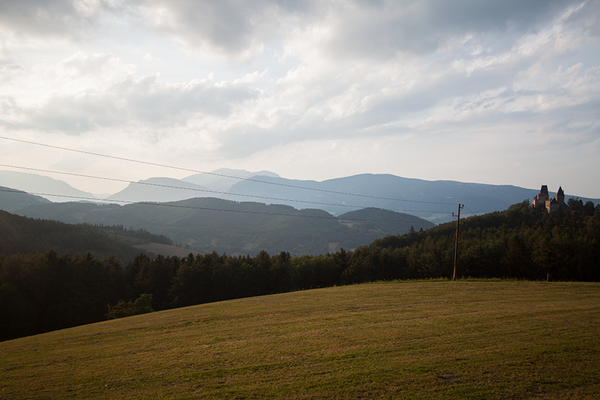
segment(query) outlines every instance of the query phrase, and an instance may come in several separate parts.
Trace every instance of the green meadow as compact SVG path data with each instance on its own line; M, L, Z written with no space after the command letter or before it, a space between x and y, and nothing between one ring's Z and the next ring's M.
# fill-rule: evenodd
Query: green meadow
M241 399L344 399L348 398L443 399L593 399L600 393L600 283L579 283L508 281L408 281L356 285L241 299L158 312L67 329L0 343L0 399L83 398L146 399L151 398Z

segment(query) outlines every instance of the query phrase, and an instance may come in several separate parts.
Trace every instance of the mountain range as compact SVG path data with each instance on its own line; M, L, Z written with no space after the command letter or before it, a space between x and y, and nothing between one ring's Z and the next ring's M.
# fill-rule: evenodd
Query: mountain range
M0 186L6 187L23 191L31 194L38 195L53 202L65 202L76 201L82 198L93 199L97 198L94 194L76 189L66 182L41 175L14 171L0 170Z
M367 208L379 208L418 216L436 224L452 221L459 204L465 204L463 212L465 216L505 210L511 205L527 199L531 200L540 191L509 185L493 185L440 180L430 181L400 177L388 174L363 174L321 181L287 179L268 171L251 172L243 170L221 169L207 173L195 174L182 179L155 177L130 183L126 188L105 199L111 202L169 202L201 197L210 197L236 201L253 201L269 204L289 205L297 209L309 207L322 210L336 216L355 210ZM9 171L0 171L0 185L33 193L63 194L71 197L43 196L54 201L74 201L74 197L93 198L92 194L80 191L59 180L32 174ZM578 197L585 202L589 200L598 203L599 199ZM577 196L567 194L566 199Z
M262 250L275 254L285 251L293 255L320 254L336 251L341 248L352 249L386 236L407 233L412 226L415 230L433 228L433 223L411 215L373 208L354 211L336 217L322 210L316 209L299 210L287 205L269 205L253 202L237 202L214 198L195 198L175 202L153 203L139 203L124 205L74 202L68 203L39 203L37 198L33 198L29 204L12 212L19 215L74 224L81 223L108 225L120 225L137 229L144 229L154 234L165 235L174 241L196 251L254 255ZM20 204L25 204L22 198L25 194L0 190L0 206L10 203L10 195L18 195Z

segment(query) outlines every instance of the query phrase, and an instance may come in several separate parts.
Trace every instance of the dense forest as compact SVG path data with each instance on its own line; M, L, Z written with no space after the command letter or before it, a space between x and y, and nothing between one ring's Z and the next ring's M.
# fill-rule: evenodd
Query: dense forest
M549 215L544 208L533 208L528 201L513 205L505 211L486 214L461 220L459 239L458 266L457 275L465 277L489 278L493 277L537 280L546 279L550 273L550 280L600 281L600 205L596 206L590 201L585 204L579 199L569 199L569 212ZM391 236L375 241L369 248L369 252L402 251L400 260L408 265L408 270L420 278L452 276L456 223L447 223L423 232L414 232L401 236Z
M173 245L173 241L165 235L161 235L153 234L142 228L137 229L131 228L127 229L122 225L110 225L82 223L77 225L84 228L107 235L118 238L119 237L124 237L138 239L144 242L161 243L159 244Z
M65 203L36 204L20 209L17 214L75 224L84 222L108 225L121 225L137 229L142 228L151 233L166 235L175 242L187 245L189 249L201 252L213 252L255 256L262 250L275 254L285 251L293 255L315 255L346 248L355 248L391 234L406 233L411 227L427 229L433 227L433 223L412 215L374 208L370 208L348 212L337 217L318 209L296 209L290 206L252 202L240 202L211 198L194 198L177 202L163 203L139 203L122 206L115 204Z
M3 340L105 319L111 307L141 298L152 299L151 309L158 310L229 299L307 289L382 280L436 278L452 277L456 223L448 223L425 231L412 229L408 234L387 237L351 251L341 251L315 256L291 256L286 252L270 256L265 250L254 256L232 256L215 252L196 256L151 258L142 254L124 265L114 256L98 259L89 254L58 255L53 251L44 253L0 255L0 339ZM502 278L545 280L550 273L550 280L600 281L600 206L570 199L568 212L549 215L542 210L533 208L528 201L511 206L508 210L461 220L458 263L458 277Z
M0 254L13 254L37 252L43 252L51 248L56 254L71 253L91 253L94 257L99 258L115 255L121 262L128 262L132 260L141 252L135 248L131 244L158 243L173 245L172 241L164 235L156 235L142 229L125 228L121 225L110 226L91 224L79 224L75 225L49 220L29 218L16 215L0 210Z

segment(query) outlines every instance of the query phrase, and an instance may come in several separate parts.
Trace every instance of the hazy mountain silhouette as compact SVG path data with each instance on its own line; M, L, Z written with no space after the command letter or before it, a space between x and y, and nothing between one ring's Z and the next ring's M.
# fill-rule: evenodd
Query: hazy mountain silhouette
M540 191L509 185L496 185L469 183L453 181L432 181L404 178L388 174L363 174L321 181L284 179L269 171L253 172L230 169L219 169L210 174L195 174L179 180L171 178L152 178L133 183L123 190L110 196L107 200L136 202L149 201L155 202L176 201L200 197L215 197L228 200L241 201L251 200L263 203L289 205L297 209L306 208L318 208L334 215L340 215L347 212L371 207L385 209L415 215L435 223L451 222L459 204L466 206L462 213L466 216L504 210L509 206L527 199L531 200ZM0 177L18 173L21 178L11 187L29 192L38 193L50 192L54 193L88 197L93 195L74 189L63 182L38 175L0 171ZM59 202L70 199L46 197ZM569 194L566 186L566 199L578 196ZM580 198L585 202L589 200L598 203L598 199Z
M347 210L374 207L416 215L435 223L449 222L453 219L452 214L457 212L458 204L465 204L467 208L462 211L464 216L505 210L511 205L533 197L539 193L539 189L528 189L510 185L495 185L468 183L453 181L429 181L405 178L387 174L363 174L318 182L261 176L249 181L241 181L231 187L230 192L247 195L259 195L273 198L277 200L264 200L268 203L286 204L297 207L301 204L310 204L338 216ZM591 200L597 203L597 199L581 198L585 201ZM298 187L313 189L307 190Z
M158 177L145 180L141 180L136 183L131 183L124 189L108 197L106 200L112 201L146 202L144 201L163 202L175 201L198 197L215 196L206 187L172 178Z
M239 182L244 179L249 179L258 176L279 177L279 175L269 171L251 172L244 170L222 168L208 173L201 173L192 175L180 180L187 182L206 187L211 190L225 192L229 190L231 186Z
M82 191L75 188L63 181L40 175L13 171L0 170L0 186L11 188L42 196L45 198L54 202L68 202L77 201L77 198L95 199L96 197L91 193ZM61 196L51 196L53 195L63 195Z
M267 171L263 171L256 173L241 170L225 169L223 168L207 174L201 173L189 176L180 180L171 178L161 177L152 178L129 184L125 189L108 197L107 200L120 201L141 202L146 201L161 202L176 201L199 197L217 197L231 200L232 196L225 194L232 185L239 182L244 179L252 178L260 174L271 177L278 177L278 175Z

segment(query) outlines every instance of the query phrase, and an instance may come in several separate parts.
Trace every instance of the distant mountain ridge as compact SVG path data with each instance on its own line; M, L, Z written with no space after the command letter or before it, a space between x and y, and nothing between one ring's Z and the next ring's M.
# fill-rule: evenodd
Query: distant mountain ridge
M278 175L267 171L253 172L242 170L221 169L208 173L201 173L192 175L182 179L176 179L164 177L157 177L139 181L134 183L130 183L126 188L108 197L106 200L134 202L142 202L146 201L161 202L177 201L199 197L217 197L225 199L233 199L234 196L227 195L226 193L234 184L246 179L250 179L259 176L265 176L275 178L279 177Z
M418 179L404 178L389 174L363 174L321 181L287 179L268 171L251 172L243 170L220 169L210 173L196 174L180 179L154 177L130 184L127 188L110 196L107 200L133 202L154 202L177 201L201 197L214 197L226 200L239 201L251 200L268 204L284 204L298 209L308 207L321 209L335 215L340 215L346 212L371 207L415 215L437 224L453 220L452 213L456 213L458 204L465 204L464 216L505 210L511 205L534 197L540 189L528 189L510 185L496 185L469 183L453 181L427 181ZM578 197L585 202L589 200L598 203L600 199L586 198L569 194L565 198ZM21 186L11 186L17 189L29 191ZM53 192L61 191L57 185ZM85 194L87 199L92 194ZM69 200L62 197L61 201Z
M244 179L251 179L255 177L264 176L278 178L278 174L268 171L251 172L244 170L222 168L208 173L200 173L192 175L182 179L181 181L203 186L211 190L218 191L227 191L235 184Z
M453 181L427 181L418 179L404 178L387 174L363 174L333 179L320 182L314 181L291 180L282 178L262 177L237 183L231 187L230 192L249 196L260 195L278 199L267 201L295 206L305 202L311 202L317 207L338 216L352 205L356 208L374 207L416 215L435 223L443 223L453 220L452 214L457 212L458 204L466 204L465 216L505 210L511 205L534 197L540 190L522 188L510 185L495 185L468 183ZM581 198L584 202L590 200L596 203L598 199ZM257 180L265 182L260 184ZM569 198L576 196L565 196Z
M12 188L30 193L37 194L53 202L64 202L77 201L72 197L79 198L94 199L97 197L91 193L79 190L75 188L63 181L40 175L13 171L0 170L0 186ZM55 194L60 196L51 196Z
M107 201L116 201L139 202L147 201L160 202L166 202L183 200L195 197L204 197L210 195L211 191L206 187L176 179L163 177L141 180L136 183L131 183L124 189L106 198Z

